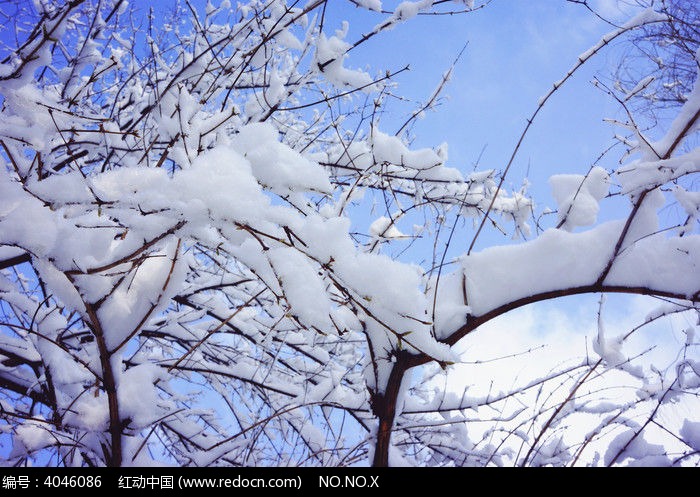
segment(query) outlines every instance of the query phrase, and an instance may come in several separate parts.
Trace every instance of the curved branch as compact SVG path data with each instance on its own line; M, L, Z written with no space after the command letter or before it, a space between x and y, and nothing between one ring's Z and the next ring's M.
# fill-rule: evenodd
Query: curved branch
M31 257L29 253L23 253L23 254L3 260L0 260L0 270L6 269L23 263L31 262Z
M439 341L453 346L462 338L483 324L501 315L526 305L562 297L592 293L615 293L654 296L685 300L693 302L700 302L700 295L697 293L693 295L686 295L670 291L641 286L610 285L596 283L587 285L543 292L518 299L495 308L479 316L471 316L464 325L445 338Z
M48 395L44 392L33 389L31 384L23 384L18 377L11 378L2 373L0 376L0 388L11 391L23 396L31 398L34 401L47 406L52 406L51 401Z

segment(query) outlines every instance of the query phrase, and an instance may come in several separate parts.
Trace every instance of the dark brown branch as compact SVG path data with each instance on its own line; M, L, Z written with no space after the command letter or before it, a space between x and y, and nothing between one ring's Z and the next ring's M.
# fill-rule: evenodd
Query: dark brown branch
M396 410L397 399L404 375L409 366L409 354L405 351L398 353L384 392L378 391L371 392L371 396L372 410L377 417L379 422L373 462L373 467L387 467L389 463L388 455L391 444L391 438Z
M111 355L108 349L103 329L93 306L89 303L85 303L87 313L89 317L91 330L95 336L98 348L100 361L102 369L102 378L103 386L107 395L109 411L109 430L111 441L111 449L106 462L109 467L120 467L122 464L122 425L119 410L118 396L114 372L112 368Z
M50 399L46 393L33 389L28 385L23 385L16 380L0 374L0 388L5 389L30 398L34 401L48 406L52 405Z
M71 270L64 272L68 276L84 274L96 274L116 267L131 261L135 257L147 250L149 248L173 233L185 225L186 221L181 221L166 231L162 233L153 239L143 244L140 248L128 255L108 264L85 270Z
M501 315L526 305L562 297L592 293L617 293L664 297L673 299L688 300L695 302L700 302L698 294L690 295L640 286L631 286L596 284L594 284L549 291L521 298L500 306L480 316L470 317L464 325L444 339L439 341L453 346L462 338L483 324Z
M600 358L596 363L576 384L571 390L566 399L558 405L546 422L535 439L522 462L521 466L525 466L540 440L548 430L558 415L571 401L580 387L585 383L603 361Z
M162 368L175 369L180 371L195 372L204 375L209 375L222 376L227 378L239 380L243 382L248 383L260 389L277 393L293 398L297 396L297 393L291 392L278 387L273 386L266 382L257 381L250 378L243 377L226 371L216 371L209 368L180 365L159 364Z
M20 264L25 263L31 262L31 256L27 253L25 253L20 255L3 260L0 261L0 270L6 269Z

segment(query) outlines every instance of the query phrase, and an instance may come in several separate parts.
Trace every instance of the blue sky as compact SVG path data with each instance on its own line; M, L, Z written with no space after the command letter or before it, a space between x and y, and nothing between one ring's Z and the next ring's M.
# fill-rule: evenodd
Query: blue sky
M412 71L399 75L397 93L418 101L424 100L432 91L463 46L468 44L437 111L428 114L415 128L415 146L435 146L445 141L449 144L450 166L470 171L483 150L481 168L503 169L529 117L535 109L541 96L574 65L578 56L614 28L598 19L582 6L563 1L541 0L530 1L494 0L488 7L470 14L455 16L426 16L415 18L352 52L345 65L369 70L398 69L409 63ZM529 177L538 205L554 207L546 180L552 174L564 172L585 173L619 130L603 122L603 118L616 116L618 111L616 103L589 83L596 74L606 76L614 69L619 53L612 47L593 59L549 101L531 129L509 175L507 185L517 188L525 176ZM354 40L377 22L379 15L363 13L346 4L335 4L327 26L328 31L343 18L350 21L349 40ZM388 132L396 129L388 116L383 120ZM396 122L404 122L406 108L395 114ZM619 11L606 2L606 12L619 15ZM614 165L609 161L601 164L604 168ZM620 153L610 155L610 160L618 158ZM386 8L397 2L383 2Z

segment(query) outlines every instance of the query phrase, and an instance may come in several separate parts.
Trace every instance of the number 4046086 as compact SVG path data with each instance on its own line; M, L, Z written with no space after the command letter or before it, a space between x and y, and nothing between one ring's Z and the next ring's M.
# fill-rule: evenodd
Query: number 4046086
M87 476L79 475L77 476L47 476L43 483L44 487L79 488L98 488L102 486L101 476Z

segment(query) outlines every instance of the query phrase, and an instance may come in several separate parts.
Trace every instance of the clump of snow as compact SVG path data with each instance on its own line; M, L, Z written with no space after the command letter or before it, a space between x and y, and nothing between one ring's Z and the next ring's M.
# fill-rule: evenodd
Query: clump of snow
M688 444L692 449L696 451L700 451L700 421L697 422L686 419L680 431L680 434L684 442Z
M562 436L554 436L545 443L538 447L529 464L536 467L545 466L560 466L570 460L571 454L567 445Z
M109 424L109 411L107 397L104 393L97 391L97 387L86 388L85 394L80 396L66 415L66 421L75 424L88 431L95 432L105 431ZM93 392L98 392L96 397Z
M639 367L634 367L629 364L622 348L624 341L624 336L618 337L611 337L607 336L605 326L601 317L599 315L597 336L593 339L592 344L593 351L600 356L606 366L610 368L618 368L624 370L633 375L643 378L643 370ZM601 296L601 303L605 301L605 296Z
M140 364L124 371L117 375L118 391L119 413L122 418L130 420L130 427L138 429L148 427L163 414L158 407L160 401L156 387L158 381L168 379L167 369L155 364Z
M399 137L387 135L373 127L371 139L372 152L377 163L386 163L398 165L402 165L409 168L419 170L433 168L443 164L444 160L437 152L431 149L409 150Z
M628 429L614 438L609 445L604 457L604 464L609 465L614 462L617 464L625 464L631 466L669 466L671 462L666 454L665 448L661 445L651 443L645 440L643 432L635 436L633 429Z
M267 255L279 279L286 298L291 308L291 312L306 326L324 330L332 328L330 320L331 303L322 281L318 276L318 268L314 268L307 257L295 249L291 248L277 248L269 251Z
M251 171L258 181L277 193L286 194L289 190L296 191L314 191L329 193L333 191L328 179L328 174L316 163L312 162L279 141L277 132L270 123L265 122L252 124L241 128L236 136L232 139L231 143L236 152L244 156L250 163Z
M593 167L586 176L573 174L552 175L549 180L555 200L558 206L558 219L562 228L570 230L578 226L587 226L592 225L596 222L599 209L599 202L608 194L610 177L607 172L599 167Z
M679 185L675 185L673 192L674 196L685 211L687 215L687 219L679 231L681 235L692 232L696 224L700 218L700 192L688 191Z
M26 449L30 453L51 445L54 441L54 438L48 425L35 421L30 420L16 427L16 435L17 439Z
M348 42L344 41L349 29L349 25L345 20L342 29L336 31L336 35L329 38L322 32L316 44L316 51L314 57L314 64L330 83L341 88L349 87L358 89L361 88L367 92L376 90L376 86L368 73L358 70L352 70L344 67L344 62L348 56L347 53L351 46Z
M406 21L416 16L419 12L432 6L435 0L419 0L417 1L405 1L399 4L394 10L393 18L399 21Z
M407 237L396 226L393 220L385 216L382 216L376 220L370 225L369 232L373 237L391 239Z
M357 0L357 5L361 6L370 10L373 10L377 12L381 12L382 8L382 5L381 0Z

